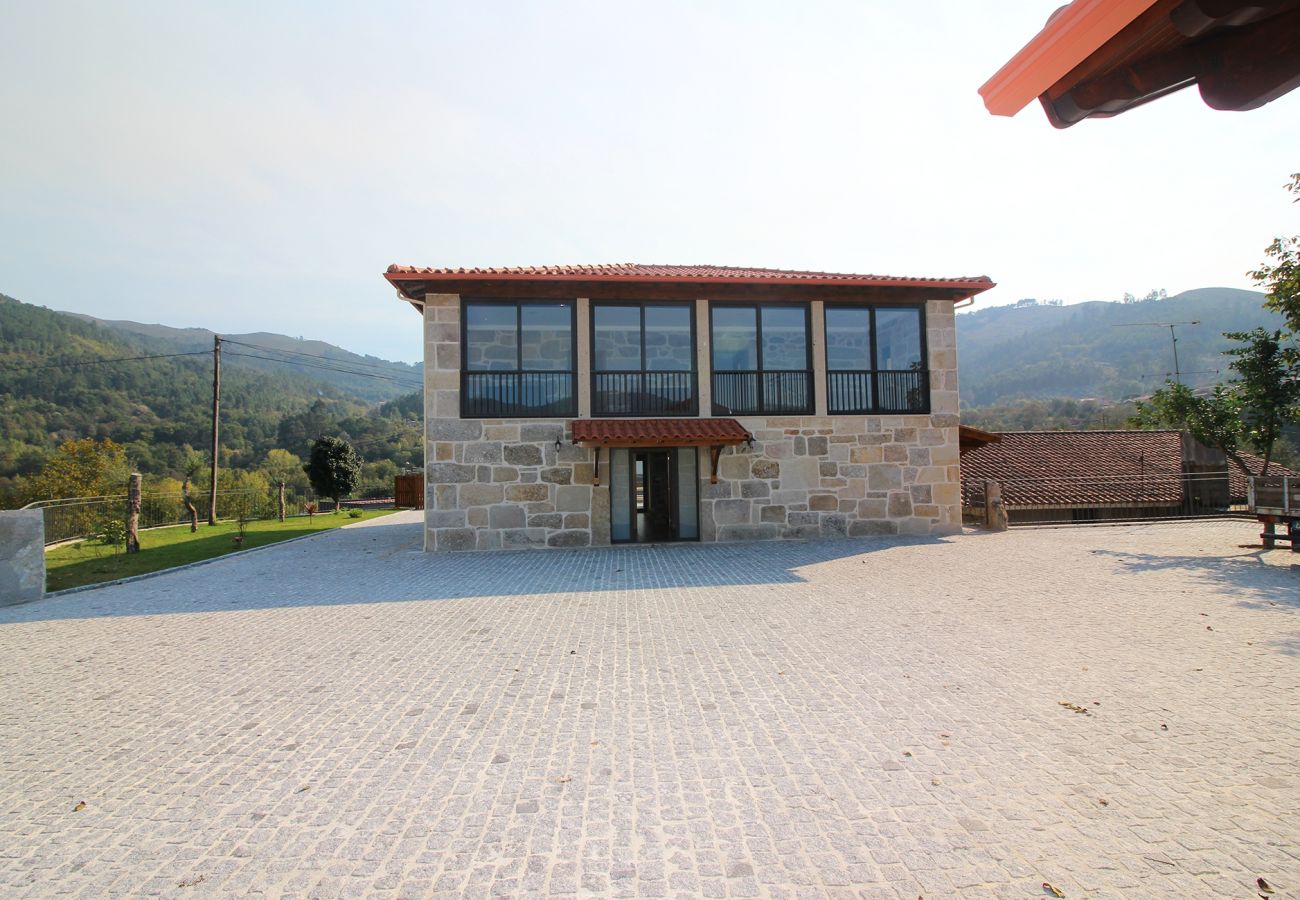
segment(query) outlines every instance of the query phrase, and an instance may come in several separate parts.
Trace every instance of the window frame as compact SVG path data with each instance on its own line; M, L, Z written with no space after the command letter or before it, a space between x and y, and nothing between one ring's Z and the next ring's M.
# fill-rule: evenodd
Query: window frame
M927 337L927 317L925 304L875 304L859 302L823 302L823 321L825 374L828 415L929 415L931 411L930 360ZM877 310L903 309L916 310L919 316L919 331L921 368L917 370L879 369L876 317ZM868 312L869 323L870 360L872 368L866 370L856 369L832 369L830 363L829 335L830 331L827 317L832 310L862 310ZM916 371L922 375L921 386L923 395L920 409L898 409L882 406L880 402L879 375L883 372L897 372ZM832 409L833 397L830 382L832 372L870 373L870 380L872 404L870 408L838 409Z
M588 381L593 415L609 418L633 418L656 414L637 411L627 412L597 412L596 407L596 374L612 374L639 375L643 380L648 373L676 372L689 373L691 385L691 411L675 417L699 417L699 374L697 328L694 302L687 300L663 300L591 299L588 308L589 349ZM645 344L646 340L645 309L649 306L682 308L687 311L690 331L690 368L686 370L647 370ZM596 311L598 307L637 308L639 312L640 334L640 369L615 370L596 369Z
M460 323L459 410L461 419L558 418L572 418L578 414L578 347L577 298L518 298L460 297ZM528 373L566 375L570 377L571 390L568 411L551 414L541 414L518 409L493 415L467 414L466 407L468 377L479 374L512 375L521 377ZM468 368L468 320L467 309L471 306L515 307L516 367L510 370L472 370ZM567 304L569 308L570 352L567 369L523 369L523 347L522 309L526 306L562 306Z
M751 301L729 302L709 301L709 364L712 416L785 416L814 415L816 407L816 384L814 360L811 303L798 301ZM720 408L714 399L717 393L713 388L713 380L719 371L714 364L714 349L716 342L715 320L714 313L717 308L734 309L751 309L755 310L756 368L752 371L757 375L759 404L758 411L739 413ZM801 309L804 316L806 369L776 369L768 370L764 368L762 308ZM774 373L787 372L802 372L807 376L808 390L807 405L800 411L770 411L765 408L761 377L769 371ZM752 370L720 370L727 373Z

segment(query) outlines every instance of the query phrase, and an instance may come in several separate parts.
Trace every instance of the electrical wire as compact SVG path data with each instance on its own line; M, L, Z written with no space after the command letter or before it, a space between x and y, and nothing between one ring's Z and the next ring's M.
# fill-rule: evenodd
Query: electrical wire
M258 359L275 362L287 365L304 367L368 378L388 381L414 390L418 388L413 381L405 381L395 376L368 372L363 372L337 366L331 366L302 361L282 359L268 356L231 351L227 351L227 356Z
M192 352L147 355L84 361L46 364L38 366L28 366L15 362L7 362L2 364L25 369L27 371L36 371L60 368L75 368L134 361L208 355L209 351L196 351Z
M281 348L275 348L229 339L222 338L222 344L233 344L273 353L284 354L320 360L353 368L363 367L377 370L394 377L402 377L391 371L391 363L387 364L373 363L362 361L343 360L332 357Z

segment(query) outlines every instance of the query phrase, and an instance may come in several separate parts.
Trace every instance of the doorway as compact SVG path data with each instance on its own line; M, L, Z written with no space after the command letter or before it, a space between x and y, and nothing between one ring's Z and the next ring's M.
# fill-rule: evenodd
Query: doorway
M696 447L684 448L616 448L611 451L611 540L616 543L653 543L698 539L696 468Z

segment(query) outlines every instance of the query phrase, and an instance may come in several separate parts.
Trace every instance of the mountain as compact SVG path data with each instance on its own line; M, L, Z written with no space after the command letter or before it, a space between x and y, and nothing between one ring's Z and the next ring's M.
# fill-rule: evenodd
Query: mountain
M1045 398L1093 398L1112 401L1147 395L1161 387L1174 368L1170 329L1158 323L1200 322L1176 327L1178 359L1183 381L1197 387L1228 379L1227 360L1221 353L1232 344L1222 332L1281 327L1283 317L1263 310L1263 293L1225 288L1194 289L1169 298L1132 303L1088 302L1059 307L1022 300L1021 304L981 309L957 315L958 349L962 406L966 408Z
M382 402L422 388L422 366L353 353L329 343L264 332L242 334L223 334L223 367L244 368L273 373L295 372L336 388L350 396L368 402ZM181 328L122 320L105 320L78 313L62 313L120 334L153 353L212 351L214 332L201 328Z
M108 323L30 305L0 294L0 493L19 492L14 477L33 474L61 441L82 437L109 438L125 445L132 465L147 475L176 475L184 472L187 458L210 442L212 382L211 332L131 323ZM222 349L222 467L250 468L262 465L268 451L276 447L305 458L310 440L325 434L341 435L353 442L379 481L396 470L422 461L422 397L418 367L360 356L327 344L268 334L237 335Z

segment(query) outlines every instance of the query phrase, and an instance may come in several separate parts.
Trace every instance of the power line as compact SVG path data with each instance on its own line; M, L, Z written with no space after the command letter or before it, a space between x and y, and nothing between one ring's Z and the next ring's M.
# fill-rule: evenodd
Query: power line
M268 352L284 354L320 360L354 368L363 367L378 370L394 377L400 377L399 373L393 372L389 365L359 361L345 360L327 356L280 348L276 348L228 339L223 339L223 343L243 346Z
M268 356L231 351L227 351L226 356L250 358L275 362L287 365L324 370L361 377L384 380L415 389L417 385L412 381L406 381L394 376L368 372L363 372L337 366L332 366L296 360L289 360Z
M5 365L23 368L27 371L37 371L49 369L68 368L79 368L98 365L111 364L122 362L207 355L208 351L197 351L193 352L147 355L76 362L45 364L46 365L26 367L19 363L10 362Z

